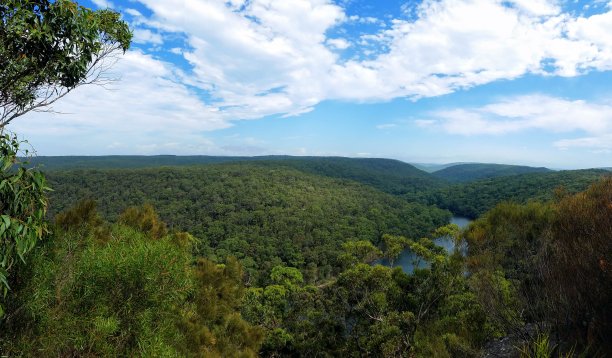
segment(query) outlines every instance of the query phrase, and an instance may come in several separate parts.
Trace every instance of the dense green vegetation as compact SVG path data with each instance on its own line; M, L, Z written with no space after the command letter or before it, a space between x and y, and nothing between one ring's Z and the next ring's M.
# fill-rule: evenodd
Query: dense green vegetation
M474 180L532 173L542 173L551 172L551 170L543 167L535 167L512 165L494 164L472 163L470 164L461 164L450 166L432 173L434 176L447 181L456 183L474 181Z
M351 181L331 179L307 174L281 166L240 163L196 167L149 169L50 172L49 179L54 191L51 195L51 212L65 210L83 197L98 200L100 211L106 219L115 220L118 212L132 205L152 204L172 229L189 232L198 238L197 253L221 262L227 255L234 255L240 259L251 279L257 282L266 278L272 267L282 264L300 268L308 282L320 281L338 272L339 265L336 259L342 243L349 240L367 240L377 244L384 233L417 238L429 235L435 228L448 222L451 213L433 207L409 202Z
M53 236L37 249L27 265L22 264L9 299L8 315L0 322L0 353L12 356L234 356L254 357L263 336L261 330L245 322L237 312L244 292L241 269L237 261L229 258L224 265L218 265L204 259L194 260L190 248L192 241L186 232L167 235L163 232L149 230L151 225L164 227L153 212L140 209L137 214L129 213L123 224L109 224L98 218L93 202L84 202L58 217Z
M549 200L554 198L556 189L570 193L574 193L584 190L590 185L603 177L610 175L608 171L597 169L579 170L526 174L480 180L451 186L432 191L424 195L424 201L449 210L455 214L472 218L476 218L492 208L497 204L506 201L511 201L524 204L530 200Z
M461 254L448 255L429 240L399 240L430 262L432 267L407 275L400 270L366 264L356 247L381 252L367 241L349 241L339 254L346 265L339 274L325 283L315 286L305 282L300 270L283 265L274 266L265 285L245 288L245 277L237 260L227 256L224 264L216 264L207 259L192 257L191 246L195 239L188 234L177 232L169 234L151 207L131 208L119 216L119 224L109 224L97 216L94 203L87 201L57 216L52 237L36 250L29 264L21 266L0 335L0 350L10 355L87 356L253 356L258 353L264 356L404 356L408 355L449 357L458 353L472 355L484 340L495 333L473 294L468 291L468 278L464 275ZM445 230L457 234L456 227Z
M20 263L7 302L6 333L0 337L0 347L9 353L42 351L51 355L146 355L155 350L169 356L413 356L435 357L478 356L487 342L509 333L522 338L514 344L528 355L545 346L548 351L572 350L598 356L609 349L605 344L607 309L582 309L607 306L599 300L611 297L603 268L607 264L607 211L596 215L609 204L606 182L584 194L569 195L599 180L607 172L595 170L519 175L442 187L428 181L413 192L383 193L398 187L397 178L411 176L408 168L398 176L386 175L396 170L394 161L286 158L210 165L156 168L49 171L51 214L55 218L54 233L35 253L28 266ZM434 231L449 220L449 212L408 200L412 197L444 206L452 198L459 209L477 203L482 211L494 207L465 233L470 248L466 259L458 251L449 255L426 238L447 235L462 240L455 226ZM393 260L406 248L428 264L410 274L371 263L382 256ZM561 238L575 235L574 229L583 232L584 260L591 263L595 254L604 266L586 267L563 261L576 244ZM585 281L583 287L563 286L565 274ZM100 217L89 200L65 212L83 197L98 200ZM586 211L583 222L572 221L571 213ZM577 226L600 228L594 234ZM527 204L501 203L510 198ZM595 284L600 288L590 295L586 291ZM535 336L525 325L537 326ZM591 322L584 330L577 322ZM561 183L567 190L554 190ZM138 297L138 305L128 293ZM160 284L165 290L152 290Z
M185 156L165 155L143 156L136 155L132 156L128 155L123 155L119 156L39 156L32 159L32 164L38 166L46 172L60 170L85 169L110 169L127 168L131 169L170 166L199 165L243 161L247 161L251 158L273 158L271 157L248 157L216 156Z
M0 350L9 354L72 356L76 355L253 356L368 356L465 357L478 356L486 341L513 332L523 333L526 344L517 346L529 355L545 345L549 357L555 351L586 352L588 356L604 356L609 350L607 339L611 331L609 302L612 292L609 266L612 231L612 179L601 181L583 193L561 196L554 203L500 204L474 223L463 236L453 224L435 231L431 237L444 234L470 243L467 259L458 251L448 254L429 239L416 240L394 235L384 235L378 244L365 240L349 240L334 252L339 270L321 283L307 282L305 271L280 262L267 271L261 284L254 282L232 255L245 252L239 247L225 257L214 255L206 259L192 246L199 241L191 235L169 229L150 206L128 208L111 224L101 218L90 200L56 216L53 233L33 254L27 265L20 262L14 281L0 335ZM368 264L380 256L392 257L405 247L430 264L409 274L391 268ZM218 166L229 174L241 165ZM535 333L524 330L526 324L537 325Z
M46 215L48 203L46 193L49 189L44 176L39 171L26 168L27 163L19 159L20 148L24 143L19 141L16 136L5 134L0 133L0 318L4 313L4 300L10 288L10 283L13 279L12 272L17 264L24 261L27 256L44 237L47 233Z
M325 158L307 157L303 158L289 157L284 160L267 161L258 164L271 166L284 165L307 173L334 178L351 180L368 185L390 194L401 195L412 198L424 190L443 187L446 183L411 165L397 160L373 158L347 158L335 157Z
M85 169L151 168L165 166L187 166L226 163L241 162L248 162L269 167L285 166L307 173L334 178L351 180L372 186L387 193L396 194L408 194L412 196L425 189L437 188L444 185L443 181L406 163L397 160L373 158L314 157L268 156L247 157L215 156L115 156L81 157L40 157L32 158L32 164L41 166L47 172L60 170Z
M472 224L465 235L469 244L468 270L478 283L475 289L481 304L486 308L490 318L506 329L519 332L526 323L537 324L540 331L558 339L559 349L578 352L584 349L587 356L607 356L612 350L610 339L612 332L612 310L609 305L612 295L612 273L609 264L612 259L612 178L607 178L591 186L584 192L573 195L563 194L554 202L543 203L533 202L523 205L507 203L499 205Z

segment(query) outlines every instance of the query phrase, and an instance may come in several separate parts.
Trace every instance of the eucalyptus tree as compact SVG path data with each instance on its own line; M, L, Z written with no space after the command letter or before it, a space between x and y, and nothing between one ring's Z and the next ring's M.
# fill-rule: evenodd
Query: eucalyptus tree
M102 84L109 79L105 75L118 54L127 50L131 42L132 34L127 24L120 19L120 14L108 9L95 11L79 5L72 0L3 0L0 4L0 257L0 318L4 313L3 301L10 287L11 273L19 261L25 262L25 257L46 234L45 218L47 206L46 191L49 190L41 173L28 167L20 158L29 153L20 151L23 142L6 131L6 126L15 119L33 111L51 111L50 106L76 88L86 84Z
M72 0L4 0L0 6L0 130L17 118L32 111L49 111L51 105L79 86L87 84L101 84L109 80L107 71L121 51L125 52L129 47L132 36L127 24L120 19L120 14L108 9L95 11L79 5Z

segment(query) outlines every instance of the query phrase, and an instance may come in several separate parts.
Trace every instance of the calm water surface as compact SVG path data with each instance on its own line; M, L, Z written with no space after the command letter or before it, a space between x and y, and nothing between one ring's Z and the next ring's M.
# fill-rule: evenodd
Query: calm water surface
M408 249L405 249L399 256L392 266L388 259L381 259L374 262L374 264L380 264L389 267L401 267L404 272L411 273L414 271L417 256ZM442 237L434 239L434 243L439 246L445 248L447 252L452 252L454 249L454 242L449 237ZM450 221L450 223L458 225L462 229L466 228L470 224L471 220L467 218L458 216L453 216ZM426 262L420 262L418 266L420 268L426 267Z

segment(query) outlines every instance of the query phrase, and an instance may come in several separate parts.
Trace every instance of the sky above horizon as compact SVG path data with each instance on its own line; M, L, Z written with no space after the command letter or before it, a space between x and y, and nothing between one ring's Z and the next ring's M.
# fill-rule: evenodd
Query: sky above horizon
M86 0L78 3L91 8L111 8L120 12L134 31L133 47L113 66L112 75L118 79L107 88L94 86L78 88L53 108L62 114L36 113L18 119L8 127L31 143L40 155L174 154L179 155L331 155L355 157L385 157L420 163L487 162L567 168L612 167L612 0L508 0L391 0L381 1L359 0Z

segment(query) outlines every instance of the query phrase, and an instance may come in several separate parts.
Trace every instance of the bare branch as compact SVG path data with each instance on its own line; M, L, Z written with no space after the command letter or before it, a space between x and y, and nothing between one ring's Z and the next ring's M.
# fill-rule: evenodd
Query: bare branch
M119 77L110 75L110 70L116 63L119 59L120 49L116 44L112 46L104 46L89 65L83 80L72 87L64 87L57 83L48 84L44 86L40 86L37 91L36 100L24 108L21 108L13 104L10 99L4 99L0 104L1 109L0 114L0 129L3 129L15 119L31 112L58 113L62 113L49 108L56 102L67 95L75 89L85 85L94 85L99 86L107 90L113 90L107 86L118 81Z

